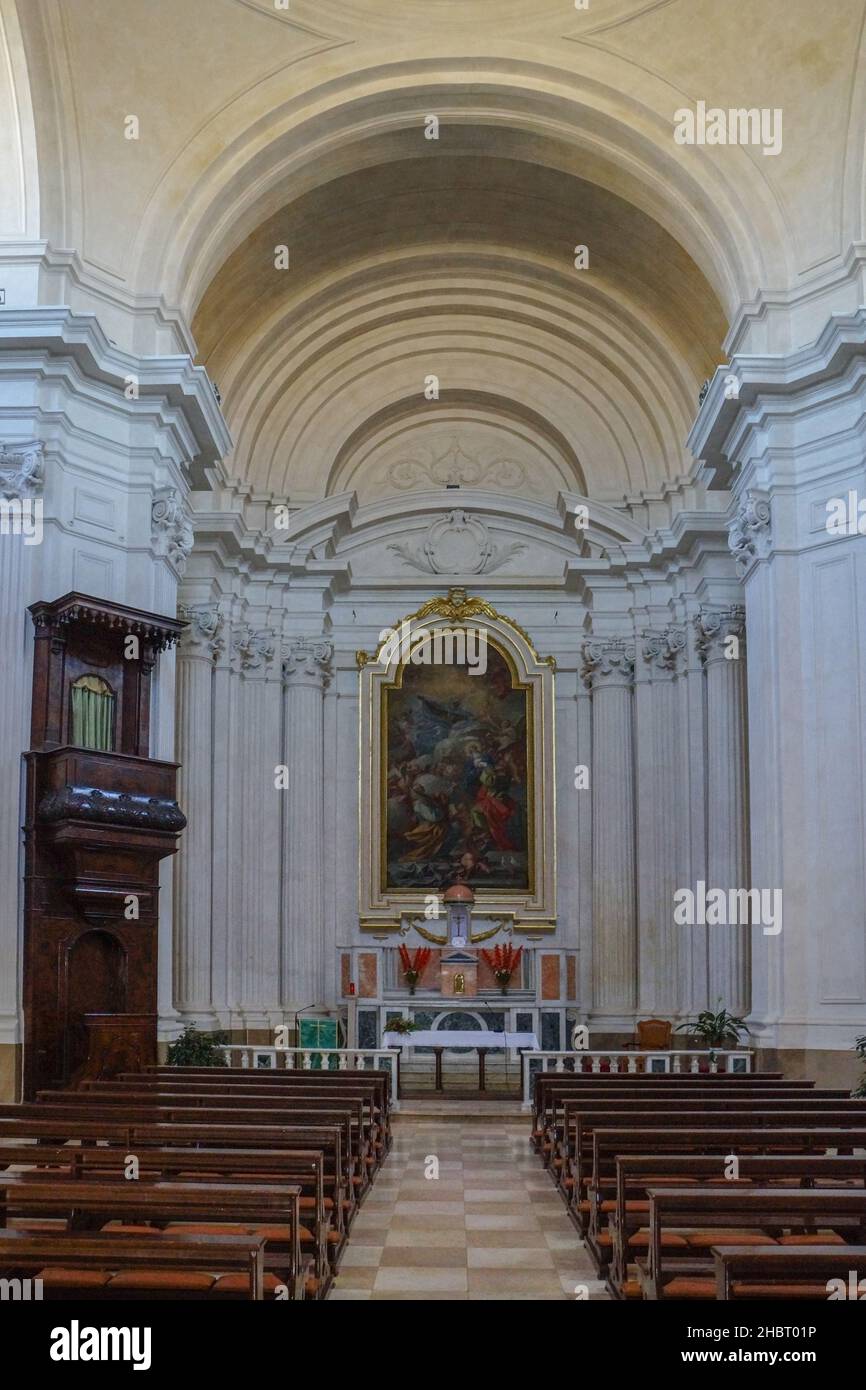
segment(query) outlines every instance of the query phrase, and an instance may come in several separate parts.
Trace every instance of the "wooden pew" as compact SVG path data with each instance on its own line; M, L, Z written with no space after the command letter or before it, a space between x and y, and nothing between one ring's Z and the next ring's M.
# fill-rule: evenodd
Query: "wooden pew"
M136 1270L170 1274L175 1286L170 1297L207 1298L219 1292L220 1282L246 1283L248 1300L260 1301L264 1298L265 1251L266 1243L264 1236L236 1235L202 1236L161 1234L158 1241L119 1235L68 1233L37 1233L0 1229L0 1278L32 1277L42 1279L45 1301L67 1298L82 1299L141 1299L142 1289L128 1287L124 1276ZM148 1297L159 1297L159 1290L149 1290Z
M590 1214L586 1246L596 1261L600 1277L608 1276L608 1287L615 1299L640 1296L635 1281L629 1281L628 1268L636 1250L646 1243L635 1238L646 1225L649 1208L647 1187L667 1182L673 1187L695 1182L719 1186L725 1179L726 1160L724 1155L649 1153L615 1155L616 1185L614 1197L589 1187ZM774 1154L738 1156L740 1182L766 1186L775 1182L816 1189L827 1184L866 1188L866 1154L859 1157L821 1154ZM726 1186L736 1187L732 1179Z
M314 1250L316 1278L320 1280L326 1294L345 1244L345 1234L332 1224L333 1202L325 1197L324 1153L320 1150L204 1150L196 1148L143 1147L139 1155L139 1177L150 1180L297 1183L301 1191L300 1206L302 1222L300 1233L302 1248ZM115 1147L47 1146L32 1144L0 1145L0 1170L12 1166L41 1174L49 1170L70 1178L124 1179L128 1149Z
M385 1146L378 1123L372 1115L372 1096L344 1091L337 1096L326 1096L316 1093L300 1095L287 1089L260 1094L258 1090L213 1090L190 1083L190 1088L176 1090L171 1085L155 1087L101 1083L99 1090L75 1093L78 1100L85 1094L95 1096L99 1105L150 1105L170 1110L176 1107L206 1108L210 1113L216 1111L301 1114L310 1119L312 1112L333 1114L343 1112L349 1114L353 1137L357 1142L357 1172L364 1180L361 1186L366 1189L385 1157ZM36 1103L66 1104L69 1092L39 1092Z
M638 1276L646 1299L655 1300L666 1298L715 1298L716 1290L712 1249L726 1245L721 1233L748 1230L768 1245L776 1243L769 1232L783 1228L829 1228L850 1238L853 1244L862 1244L866 1238L866 1191L838 1189L793 1190L780 1187L733 1187L647 1188L650 1210L647 1260L637 1260ZM732 1234L729 1244L739 1245L751 1243ZM675 1235L679 1243L663 1242L663 1236Z
M560 1090L570 1089L579 1094L597 1087L610 1089L614 1086L631 1089L664 1085L685 1089L697 1085L703 1087L712 1085L724 1090L729 1086L741 1086L745 1083L749 1089L768 1087L772 1089L814 1088L814 1081L784 1079L780 1073L665 1073L661 1074L564 1072L560 1073L541 1073L536 1076L533 1087L533 1132L540 1127L540 1117L549 1105L548 1097Z
M94 1095L100 1103L121 1105L127 1102L165 1105L180 1104L195 1105L211 1109L226 1107L242 1110L284 1108L288 1110L309 1109L328 1110L334 1107L349 1107L364 1139L368 1175L372 1176L381 1164L386 1152L383 1129L376 1115L376 1107L372 1092L358 1089L341 1088L339 1095L325 1094L322 1088L269 1087L221 1087L193 1082L182 1083L155 1081L114 1083L102 1081L76 1094ZM40 1091L36 1102L64 1100L68 1092Z
M636 1109L650 1102L663 1108L706 1101L716 1104L743 1107L768 1100L778 1105L788 1103L799 1104L818 1100L830 1108L835 1104L851 1100L850 1091L845 1089L816 1091L811 1087L790 1087L780 1091L775 1088L738 1087L735 1094L721 1095L717 1087L689 1087L685 1095L675 1087L660 1086L649 1094L646 1087L594 1088L589 1092L570 1088L558 1089L550 1095L548 1109L542 1120L542 1129L532 1137L540 1144L542 1156L551 1153L553 1144L562 1139L567 1127L569 1109L575 1111L580 1105L606 1106L620 1103Z
M184 1078L208 1080L217 1076L228 1081L243 1084L254 1078L257 1084L261 1080L278 1084L287 1079L304 1081L308 1079L323 1082L337 1088L349 1081L359 1081L376 1089L384 1109L390 1110L392 1101L391 1078L390 1071L385 1069L349 1068L343 1070L291 1068L270 1069L246 1068L231 1066L223 1068L201 1067L180 1067L159 1064L147 1067L142 1073L122 1073L123 1076L151 1076L171 1078Z
M278 1087L282 1085L324 1087L337 1092L344 1088L362 1088L371 1092L385 1124L389 1122L392 1109L391 1073L384 1070L349 1069L345 1070L259 1069L155 1066L142 1073L121 1073L117 1080L190 1081L207 1085L213 1084L245 1087L262 1085Z
M339 1082L327 1081L328 1073L303 1073L287 1072L271 1074L266 1072L246 1071L241 1074L243 1080L223 1069L212 1069L209 1077L195 1076L172 1069L173 1074L123 1074L108 1080L89 1080L82 1083L81 1089L100 1090L121 1087L141 1089L184 1091L214 1091L238 1094L312 1096L337 1100L343 1096L363 1099L373 1119L384 1127L390 1108L385 1104L384 1087L374 1079L366 1080L363 1073L345 1072Z
M260 1234L274 1247L271 1267L280 1272L294 1299L305 1297L308 1266L300 1261L300 1187L290 1184L245 1186L240 1184L146 1181L103 1181L63 1180L52 1174L0 1173L0 1224L6 1225L10 1217L24 1218L63 1217L74 1230L111 1220L162 1225L181 1224L174 1234L184 1234L183 1227L191 1218L208 1223L208 1232L188 1232L217 1234L213 1223L226 1226L225 1234ZM160 1240L161 1236L138 1233L138 1239ZM126 1277L124 1286L132 1286L132 1276Z
M17 1105L0 1105L0 1122L17 1120L23 1122L46 1118L51 1124L56 1120L64 1124L83 1118L111 1123L122 1114L125 1125L144 1125L157 1123L199 1125L204 1107L200 1103L159 1105L155 1101L123 1104L98 1102L86 1093L62 1093L62 1099ZM361 1198L370 1182L367 1167L362 1162L362 1136L348 1104L322 1109L316 1107L288 1108L275 1102L266 1109L207 1106L207 1126L216 1125L226 1129L245 1127L278 1127L289 1123L309 1129L314 1126L337 1127L341 1129L350 1185ZM45 1130L45 1134L62 1133L62 1130Z
M866 1298L866 1245L780 1246L763 1248L727 1245L713 1248L715 1266L716 1298L723 1301L753 1299L797 1299L830 1300L829 1280L841 1280L849 1297ZM852 1272L854 1277L854 1289L850 1288Z
M34 1140L38 1145L57 1145L74 1142L84 1146L102 1144L122 1146L125 1152L139 1153L149 1147L174 1146L190 1150L239 1150L239 1162L246 1151L267 1150L291 1151L312 1148L324 1153L326 1198L330 1197L339 1232L344 1236L357 1209L345 1156L342 1128L335 1126L224 1126L213 1124L175 1124L139 1122L129 1123L113 1110L111 1120L60 1119L54 1115L47 1119L45 1108L39 1108L39 1118L0 1119L0 1154L5 1153L5 1146Z
M686 1134L691 1130L724 1125L739 1129L752 1128L758 1129L818 1127L855 1131L866 1126L866 1101L844 1102L829 1110L819 1102L813 1109L806 1103L788 1108L770 1101L756 1103L754 1108L732 1108L712 1102L691 1106L684 1101L675 1109L648 1107L636 1110L625 1103L624 1108L604 1106L572 1114L569 1118L567 1149L561 1161L559 1182L566 1200L573 1204L575 1193L583 1192L585 1179L591 1176L592 1152L592 1133L594 1128L674 1129ZM849 1145L843 1140L841 1146L851 1148L859 1146L853 1138Z

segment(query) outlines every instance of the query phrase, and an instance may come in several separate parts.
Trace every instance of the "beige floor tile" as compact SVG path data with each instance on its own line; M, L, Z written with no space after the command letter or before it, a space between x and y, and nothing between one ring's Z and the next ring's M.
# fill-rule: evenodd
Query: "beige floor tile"
M505 1247L491 1248L469 1247L467 1251L469 1269L533 1269L544 1270L551 1274L557 1272L550 1250L538 1248L523 1248L519 1244Z
M460 1218L465 1214L463 1200L445 1200L440 1198L427 1201L415 1200L401 1200L399 1206L399 1215L407 1217L447 1217Z
M379 1263L380 1267L409 1266L417 1268L467 1268L467 1246L403 1246L396 1244L389 1244L385 1247Z
M469 1292L468 1301L557 1301L565 1295L558 1296L545 1293L536 1293L516 1292L512 1290L504 1292L493 1293L487 1292Z
M472 1203L487 1204L492 1203L522 1206L526 1201L526 1193L521 1189L510 1187L506 1189L497 1187L477 1187L467 1184L464 1190L464 1199L467 1204Z
M531 1214L524 1214L513 1216L468 1213L465 1218L465 1227L468 1232L489 1230L508 1231L535 1231L539 1229Z
M349 1236L349 1244L357 1243L365 1245L383 1245L393 1223L385 1224L362 1224L360 1217L353 1226Z
M390 1225L390 1231L400 1230L412 1232L422 1237L426 1230L435 1231L453 1231L466 1232L465 1217L459 1216L432 1214L418 1214L410 1215L396 1214Z
M388 1232L385 1242L386 1248L395 1246L413 1248L435 1247L440 1248L462 1248L466 1246L468 1235L465 1229L432 1230L425 1225L419 1228L407 1229L393 1229Z
M445 1292L426 1290L421 1290L413 1292L399 1292L395 1291L373 1292L370 1296L370 1301L419 1301L423 1302L438 1301L468 1301L469 1295L465 1292Z
M552 1250L585 1250L584 1245L570 1221L566 1219L565 1224L565 1229L552 1229L543 1231L543 1237Z
M373 1288L378 1268L345 1268L342 1262L335 1278L335 1285L340 1290L369 1290Z
M527 1249L550 1250L541 1231L535 1230L522 1230L516 1234L510 1230L473 1230L466 1232L468 1247L483 1249L509 1247L513 1248L518 1245L523 1249Z
M513 1293L540 1294L556 1300L561 1298L563 1293L558 1278L549 1272L532 1270L469 1269L469 1293L481 1292L507 1295Z
M366 1267L367 1268L377 1268L381 1261L384 1245L367 1245L361 1244L350 1238L342 1256L340 1264L340 1270Z
M378 1293L395 1291L399 1293L426 1292L446 1292L464 1293L468 1291L468 1271L464 1268L425 1268L417 1266L402 1266L404 1267L382 1268L377 1273L373 1290Z
M411 1181L401 1184L398 1199L401 1204L412 1201L431 1201L435 1202L452 1201L458 1198L463 1199L462 1183L455 1183L443 1178L426 1181Z
M471 1202L467 1200L465 1204L465 1214L475 1216L527 1216L532 1221L536 1214L534 1210L528 1211L528 1202Z

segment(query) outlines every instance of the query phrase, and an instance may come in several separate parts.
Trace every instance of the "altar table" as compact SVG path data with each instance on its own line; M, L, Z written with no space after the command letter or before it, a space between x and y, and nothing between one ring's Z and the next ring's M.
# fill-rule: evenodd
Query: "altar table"
M442 1052L447 1049L466 1047L476 1049L478 1053L478 1069L479 1091L485 1091L485 1060L487 1051L498 1048L539 1051L539 1043L534 1033L482 1030L419 1030L409 1033L386 1032L383 1037L383 1048L402 1048L431 1047L435 1052L435 1090L442 1092Z

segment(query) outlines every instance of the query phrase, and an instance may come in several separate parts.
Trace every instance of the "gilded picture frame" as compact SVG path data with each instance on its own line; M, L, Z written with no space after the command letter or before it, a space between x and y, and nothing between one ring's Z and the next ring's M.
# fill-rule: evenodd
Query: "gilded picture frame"
M424 913L435 895L457 878L470 883L476 894L476 915L487 918L504 912L525 922L549 923L555 915L555 856L541 847L555 845L554 756L554 662L539 655L522 627L481 599L455 589L396 622L375 653L358 652L360 732L359 848L360 917L369 924L392 922L396 914ZM486 642L486 669L475 686L459 672L442 668L422 677L428 665L419 659L419 644L437 645L465 632L468 653L473 632ZM414 755L423 744L425 758L414 758L412 788L398 786L407 761L395 755L395 709L402 704L400 716ZM394 832L393 808L402 789L410 828ZM419 706L423 706L423 728L419 730Z

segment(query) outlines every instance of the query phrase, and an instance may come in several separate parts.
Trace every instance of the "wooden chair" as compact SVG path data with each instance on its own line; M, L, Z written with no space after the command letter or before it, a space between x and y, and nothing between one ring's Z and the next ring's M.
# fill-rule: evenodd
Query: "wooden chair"
M666 1050L671 1047L672 1031L672 1022L665 1020L653 1018L637 1021L633 1046L638 1050L645 1051Z

